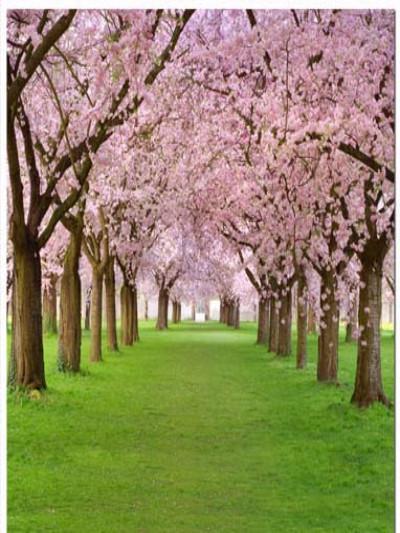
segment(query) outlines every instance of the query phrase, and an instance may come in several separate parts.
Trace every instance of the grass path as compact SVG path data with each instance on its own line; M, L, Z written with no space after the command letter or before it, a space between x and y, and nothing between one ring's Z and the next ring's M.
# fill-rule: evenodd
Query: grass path
M355 532L393 532L393 413L378 405L363 413L349 405L355 366L355 346L340 345L340 388L321 386L315 383L315 362L312 357L307 371L295 371L293 358L279 360L266 353L265 348L254 346L255 326L247 323L237 332L215 323L203 325L184 323L165 332L155 332L153 323L141 324L141 343L117 354L105 353L105 362L95 365L87 365L88 337L84 336L83 375L72 377L58 374L55 369L56 337L46 339L48 392L38 401L12 394L9 399L9 532L127 533L132 532ZM383 339L384 382L387 393L393 398L393 336L388 332ZM315 353L316 338L310 337L310 353Z

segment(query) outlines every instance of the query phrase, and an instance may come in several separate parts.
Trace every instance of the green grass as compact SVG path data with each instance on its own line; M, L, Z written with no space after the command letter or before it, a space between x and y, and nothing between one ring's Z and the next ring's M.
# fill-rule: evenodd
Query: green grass
M294 370L294 357L280 360L266 353L265 348L254 345L255 324L243 324L239 332L216 323L200 324L184 323L165 332L155 332L153 323L141 323L141 342L116 354L105 352L104 363L87 364L89 339L86 334L83 339L83 376L65 376L56 372L56 337L46 338L46 352L48 392L36 401L15 393L9 395L8 472L9 532L121 533L126 532L344 532L348 533L389 532L394 531L394 413L380 405L361 411L350 405L356 358L356 345L340 344L340 387L318 385L315 380L316 337L309 337L310 364L306 371ZM383 375L385 390L393 400L393 333L384 331L382 342Z

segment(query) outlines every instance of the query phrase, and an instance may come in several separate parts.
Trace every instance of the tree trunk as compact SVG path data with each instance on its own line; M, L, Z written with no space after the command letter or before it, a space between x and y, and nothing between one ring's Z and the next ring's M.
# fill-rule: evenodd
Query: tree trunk
M258 307L258 319L257 340L256 344L260 344L264 345L267 344L268 338L268 325L269 327L268 320L269 302L264 298L260 296Z
M168 328L168 304L169 300L168 291L163 287L159 288L158 305L158 314L157 318L156 329L163 330Z
M144 318L147 322L148 318L148 302L147 297L144 301Z
M117 351L118 349L117 335L116 318L115 291L114 257L110 256L106 266L104 275L106 299L106 312L107 334L108 349L112 351Z
M195 302L192 302L191 312L192 316L192 321L195 321L196 315L196 306Z
M234 318L235 310L232 300L231 299L228 305L228 326L233 326L234 322Z
M277 352L278 339L279 327L278 316L276 310L276 300L273 298L271 298L270 309L270 322L269 333L268 348L268 352Z
M175 325L178 321L178 303L177 301L173 301L172 304L172 321Z
M367 407L377 401L386 405L390 403L383 390L381 371L380 346L381 341L380 334L382 288L382 265L373 264L368 260L362 266L360 276L360 284L358 316L360 333L358 341L358 350L355 386L351 401L359 407Z
M181 322L182 308L181 302L178 302L178 323L180 323Z
M320 302L322 314L318 342L318 353L317 376L319 382L337 383L338 361L338 346L339 324L339 308L336 299L336 280L333 271L325 272L322 277L321 290L321 298Z
M357 298L355 298L350 307L348 321L346 325L346 331L345 342L350 343L358 338L358 319L357 302Z
M291 355L291 337L292 315L292 302L291 289L287 289L287 293L281 298L281 306L279 310L278 343L277 351L277 355L285 357Z
M91 291L91 287L90 287L86 290L85 305L85 330L89 331L90 329L90 307Z
M219 322L222 323L224 322L224 304L222 299L220 298L219 318Z
M210 304L209 300L206 300L205 305L205 321L209 321L210 319Z
M49 283L49 286L45 287L43 294L43 332L53 334L57 333L57 299L56 282L57 278L54 276L52 276Z
M296 361L296 367L299 369L305 368L307 364L307 304L306 287L307 289L305 274L300 273L297 284L297 338Z
M127 346L132 345L134 341L133 322L133 300L132 289L128 283L124 282L121 288L120 294L121 312L121 344Z
M40 256L35 243L27 238L22 245L14 245L15 291L15 311L13 325L13 352L15 360L15 385L31 389L46 389L43 349L42 328L42 308L41 265Z
M240 303L238 299L233 305L233 325L234 329L239 329L240 325Z
M15 346L15 322L16 318L15 297L15 266L13 272L13 281L11 289L12 293L11 294L11 340L10 355L9 366L8 383L10 387L15 387L16 383L16 369Z
M308 309L307 329L307 334L316 334L316 326L315 315L313 310L311 306L309 304Z
M139 341L139 336L138 315L138 310L137 295L137 291L136 286L135 286L132 291L132 319L133 337L133 341L135 342Z
M102 360L102 297L103 275L97 268L92 266L92 283L91 306L91 315L90 319L91 323L91 335L90 358L90 362L98 362Z
M79 274L79 261L81 249L83 225L79 224L70 234L70 239L64 260L63 271L60 286L60 313L58 351L58 367L60 371L64 371L79 372L80 368L81 352L81 282Z

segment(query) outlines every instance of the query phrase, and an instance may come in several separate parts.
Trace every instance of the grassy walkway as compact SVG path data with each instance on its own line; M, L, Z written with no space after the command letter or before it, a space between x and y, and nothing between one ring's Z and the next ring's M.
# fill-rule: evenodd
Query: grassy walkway
M88 337L84 337L84 374L76 377L59 375L55 369L56 337L46 339L48 393L38 400L9 395L9 532L129 533L134 532L338 532L393 532L393 413L378 405L362 413L349 405L353 382L356 348L340 345L340 388L320 386L315 383L315 360L311 360L308 370L302 372L294 370L294 358L279 361L266 353L265 348L254 346L255 325L246 323L238 333L214 323L203 325L184 323L165 332L155 332L153 323L141 325L142 340L138 345L115 354L105 353L105 362L95 365L87 365ZM383 338L384 383L386 392L393 398L393 336L388 332ZM316 338L310 338L310 352L315 353Z

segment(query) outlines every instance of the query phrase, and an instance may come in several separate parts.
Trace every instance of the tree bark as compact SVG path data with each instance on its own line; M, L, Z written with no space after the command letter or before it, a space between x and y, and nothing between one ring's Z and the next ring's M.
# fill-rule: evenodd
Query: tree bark
M348 321L346 325L346 331L345 342L350 343L357 339L358 335L358 318L357 303L357 299L355 298L350 307Z
M108 349L112 351L117 351L118 349L117 335L116 318L115 291L114 257L110 256L106 266L104 275L106 299L106 316Z
M42 309L41 264L39 252L34 240L26 238L23 245L14 243L15 293L15 311L13 325L14 332L13 341L13 347L15 362L15 385L32 389L46 389L42 333Z
M181 322L182 308L181 302L178 302L178 323L180 323Z
M318 353L317 376L319 382L337 383L338 361L338 347L339 325L339 307L336 298L336 281L334 273L331 271L327 272L325 271L322 276L320 306L321 304L322 317L318 342Z
M191 312L192 316L192 321L195 321L196 315L196 306L195 302L192 302Z
M136 286L132 289L132 319L133 337L133 341L135 342L139 341L139 336L138 315L138 314L137 291Z
M278 339L279 327L278 316L276 310L276 300L273 298L271 298L270 307L270 322L269 333L268 348L268 352L277 352Z
M128 283L125 281L121 288L120 294L121 312L121 344L127 346L132 345L134 341L133 320L133 298L132 289Z
M291 289L287 289L287 293L281 297L281 306L279 310L278 343L277 351L277 355L284 357L291 355L291 337L292 315L292 302Z
M49 283L49 286L45 287L43 294L43 332L53 334L57 333L57 297L56 284L57 278L54 276L52 276Z
M308 309L307 329L307 334L316 334L316 328L315 315L313 310L311 306L309 304Z
M147 322L148 318L148 302L147 297L144 301L144 318Z
M239 300L238 300L234 302L233 307L233 325L234 329L239 329L240 327L240 304Z
M79 372L80 368L81 352L81 282L79 274L79 260L81 252L82 235L83 227L81 220L76 227L70 233L70 239L64 260L63 271L60 286L60 314L58 350L58 367L60 371L64 371Z
M102 360L102 299L103 273L96 267L92 265L92 283L91 306L91 315L90 319L91 323L91 335L90 358L90 362L98 362Z
M86 292L85 303L85 327L84 325L85 330L89 331L90 329L90 307L91 291L91 287L89 287Z
M269 313L269 302L264 298L260 296L258 307L258 319L257 340L256 344L260 344L264 345L267 344L268 338L268 329L269 323L268 325Z
M157 318L156 329L163 330L168 328L168 308L169 298L168 291L163 287L159 288L158 305L158 314Z
M15 387L16 383L16 368L15 345L15 322L16 318L15 297L15 266L13 272L13 281L11 289L12 293L11 294L11 340L10 355L9 366L8 383L10 387Z
M307 303L306 288L307 288L305 275L301 273L299 274L297 282L297 338L296 361L296 367L299 369L305 368L307 364Z
M172 303L172 321L174 324L178 323L178 302L174 300Z
M357 369L356 373L355 386L351 401L359 407L367 407L377 401L386 405L390 403L383 390L381 371L380 346L381 341L380 336L381 307L382 297L382 265L367 260L362 266L360 276L360 283L358 318L360 332L358 342Z

